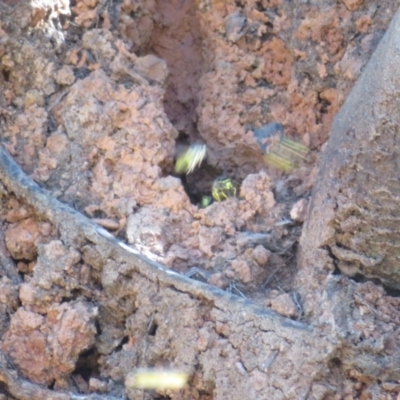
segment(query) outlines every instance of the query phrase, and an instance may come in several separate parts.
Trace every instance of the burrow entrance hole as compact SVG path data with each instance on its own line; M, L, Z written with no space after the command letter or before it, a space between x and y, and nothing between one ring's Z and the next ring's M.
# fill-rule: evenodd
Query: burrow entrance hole
M169 70L169 76L164 98L164 109L169 119L179 133L176 143L176 156L194 142L204 142L198 129L196 109L199 103L199 97L201 93L200 79L207 69L206 63L203 56L203 45L202 30L197 15L197 8L194 0L155 0L157 13L155 17L157 23L152 31L151 38L143 53L148 54L153 54L165 60ZM212 183L223 172L207 164L206 159L200 168L188 176L179 175L183 185L192 203L198 204L204 194L210 194Z

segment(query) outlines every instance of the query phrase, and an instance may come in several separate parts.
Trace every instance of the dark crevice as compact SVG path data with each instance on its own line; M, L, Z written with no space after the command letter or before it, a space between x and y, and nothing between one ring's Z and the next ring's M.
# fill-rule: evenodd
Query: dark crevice
M363 283L370 280L371 279L368 279L363 275L360 273L356 273L355 275L351 276L349 276L349 278L357 283Z
M99 376L99 367L98 360L100 356L95 348L91 348L85 352L80 355L78 360L76 364L76 367L72 374L73 375L80 375L87 383L91 377L95 376Z
M3 76L3 77L6 82L9 82L10 78L10 71L3 70L1 71Z
M71 295L74 299L81 298L82 298L88 301L91 301L90 290L88 291L87 287L83 288L76 288L71 290Z
M48 389L53 390L55 385L55 380L53 380L47 387Z
M334 255L330 246L326 245L326 246L321 247L328 252L328 254L332 261L334 266L334 270L332 274L335 275L341 275L342 273L340 269L339 270L338 262L339 262L338 258Z
M342 361L340 359L336 357L336 358L331 359L328 363L328 364L330 368L335 367L340 368L342 365Z
M84 298L88 300L90 300L90 299L84 289L79 288L75 288L71 290L70 291L67 295L62 297L61 302L64 303L72 302L76 300L78 298Z
M148 329L148 335L151 336L155 336L157 331L158 327L157 323L153 320L151 324Z
M397 289L389 287L385 285L382 285L385 291L385 293L387 296L396 297L400 297L400 289Z
M75 71L74 72L74 75L76 79L81 80L85 78L90 75L90 70L88 68L84 67L73 70Z
M351 276L346 275L349 279L357 283L371 282L376 285L380 286L384 289L387 296L396 297L400 297L400 289L398 289L385 285L380 278L369 278L360 273L357 273ZM333 275L341 275L342 273L338 266L339 260L333 253L329 245L322 248L327 251L334 265L335 269L333 272Z
M360 283L371 282L376 285L384 287L383 283L382 282L379 278L368 278L360 273L356 273L355 275L351 276L349 276L349 279L357 283Z
M5 384L1 382L0 383L0 394L9 395L9 393Z
M188 175L182 175L180 176L184 189L188 196L192 204L198 205L204 195L211 196L212 185L216 178L222 174L222 171L218 170L207 163L206 159L200 167L192 173Z
M121 340L121 342L116 348L115 346L114 352L118 352L122 350L123 346L129 342L129 338L130 337L126 336Z
M257 1L254 6L257 11L262 12L266 10L266 9L263 5L261 1Z

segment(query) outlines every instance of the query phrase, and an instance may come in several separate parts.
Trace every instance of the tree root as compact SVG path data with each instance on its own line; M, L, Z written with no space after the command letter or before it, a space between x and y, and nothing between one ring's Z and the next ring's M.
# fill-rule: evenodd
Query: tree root
M103 263L102 282L104 293L99 297L94 293L88 295L93 303L99 303L113 314L115 304L135 304L134 315L143 315L145 321L151 316L157 315L156 328L165 336L162 340L171 343L165 348L159 348L157 342L147 342L147 324L130 327L125 326L121 332L132 339L132 351L128 345L120 350L121 354L137 354L138 360L131 358L124 371L123 376L139 366L147 366L148 354L160 353L159 357L165 363L186 363L186 353L193 354L193 360L187 364L186 370L190 375L195 371L204 371L204 382L218 382L212 391L214 398L223 398L234 382L243 381L236 398L242 398L249 393L252 398L272 398L277 390L271 382L280 379L287 385L288 391L297 389L302 393L307 394L313 381L320 373L320 363L326 363L327 349L332 353L336 347L328 345L329 337L322 340L318 329L299 321L289 319L246 299L199 281L193 280L146 258L131 247L116 239L109 233L69 206L60 202L25 175L5 149L0 146L0 180L7 189L34 209L38 216L51 222L55 226L63 245L81 250L85 245L95 248ZM10 393L18 399L90 400L112 398L105 395L61 393L50 390L17 378L15 373L0 366L0 379ZM290 379L282 366L294 364L302 365L306 363L309 367L308 372L291 375ZM195 343L200 339L197 323L204 327L202 332L212 335L206 350L200 350ZM220 338L225 342L232 332L234 345L221 360L219 347ZM265 397L260 397L251 380L243 379L243 374L254 380L261 379ZM4 271L11 280L18 273L11 263ZM188 312L197 315L196 319L183 320L186 325L181 325L185 307ZM221 362L233 366L230 370L216 368ZM186 337L175 333L189 328L192 333ZM168 349L185 347L172 355ZM240 359L247 360L249 371L241 364ZM183 398L192 398L192 394L186 394ZM229 379L220 379L228 373ZM308 351L314 346L313 355ZM252 369L258 373L251 375ZM105 321L107 325L113 321Z

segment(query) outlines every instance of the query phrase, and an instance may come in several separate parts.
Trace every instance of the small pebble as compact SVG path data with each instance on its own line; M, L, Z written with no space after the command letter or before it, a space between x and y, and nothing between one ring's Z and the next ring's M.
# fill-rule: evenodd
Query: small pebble
M285 293L285 294L280 295L274 299L269 300L269 305L273 311L274 311L280 314L289 318L296 318L298 315L298 309L297 307L291 298L289 294Z
M290 212L290 216L293 221L302 223L305 219L307 212L308 205L308 201L305 199L299 199L293 206Z
M253 251L252 255L254 260L260 265L266 265L271 255L271 252L261 245L257 245L253 250Z

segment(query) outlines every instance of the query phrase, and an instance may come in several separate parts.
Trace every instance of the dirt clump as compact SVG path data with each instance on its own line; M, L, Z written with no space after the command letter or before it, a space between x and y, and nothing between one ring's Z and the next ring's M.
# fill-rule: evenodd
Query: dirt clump
M39 314L20 308L16 311L11 320L9 329L3 337L2 351L9 355L13 361L27 378L34 382L48 385L56 381L56 387L64 387L63 378L74 370L79 354L93 345L96 331L94 321L97 313L96 309L87 304L80 302L73 304L64 304L52 307L48 309L46 318Z

